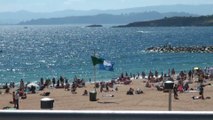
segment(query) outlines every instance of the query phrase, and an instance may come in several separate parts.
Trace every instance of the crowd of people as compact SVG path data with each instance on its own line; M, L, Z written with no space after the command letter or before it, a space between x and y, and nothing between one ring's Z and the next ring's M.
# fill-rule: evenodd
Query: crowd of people
M53 88L57 89L62 88L68 91L72 90L71 91L72 94L76 93L76 89L79 88L84 87L85 85L85 81L82 79L78 79L76 76L74 79L70 88L70 83L67 79L62 76L60 76L59 79L56 80L56 79L54 76L51 81L51 79L47 79L41 78L39 82L33 84L29 82L25 83L23 79L21 79L19 85L18 83L18 87L17 85L16 87L14 82L11 82L8 86L8 83L5 84L3 88L4 90L5 88L5 94L9 94L10 93L10 89L13 89L12 94L12 101L9 102L12 104L14 104L14 108L19 109L19 99L27 99L27 94L34 94L38 92L36 91L42 91L46 88ZM44 96L49 96L50 94L50 92L43 92L39 95ZM88 91L85 91L83 95L84 95L88 94L86 92Z
M158 71L153 72L150 70L146 78L146 74L145 72L137 73L137 75L133 74L132 76L131 72L129 77L127 71L124 76L124 73L122 73L119 78L118 81L130 81L129 83L131 83L131 82L130 78L137 79L139 78L146 79L145 83L145 87L150 88L155 87L158 91L169 92L164 87L165 82L168 80L173 81L174 83L173 89L174 99L179 100L178 94L181 93L185 92L189 92L190 90L194 90L198 92L200 94L196 97L193 97L193 99L197 98L205 100L204 99L207 97L204 97L204 87L210 85L212 85L207 83L207 80L213 80L213 73L207 72L204 70L198 68L187 71L181 71L178 73L176 72L174 68L171 70L169 68L168 73L165 73L161 72L160 76ZM134 93L134 89L132 88L130 88L127 92L128 95L133 95ZM190 83L191 85L193 83L197 83L197 86L195 87L190 87Z
M174 82L173 92L174 96L174 99L179 100L179 93L182 93L190 90L194 90L198 91L199 95L191 97L195 100L200 99L207 99L204 95L204 87L208 85L212 85L206 82L207 79L212 80L212 74L208 74L204 71L200 69L185 71L181 71L177 73L174 68L170 71L170 69L169 68L168 73L163 73L163 71L160 75L158 71L153 72L151 71L150 70L146 77L146 73L144 72L139 73L135 74L121 73L121 75L116 79L109 81L96 82L94 87L96 88L100 88L100 93L104 92L117 91L118 91L118 87L116 87L116 84L119 84L128 85L132 83L132 79L142 79L145 84L144 88L145 87L150 88L156 88L156 90L166 92L166 89L164 88L164 84L166 80L169 80ZM12 99L13 97L12 103L14 104L14 108L19 109L19 98L23 99L27 99L27 94L35 94L37 90L41 91L46 88L55 88L57 89L62 88L66 90L67 91L71 91L72 94L77 94L77 88L84 88L86 84L85 80L84 79L80 79L75 76L73 80L71 82L66 78L62 76L60 76L57 80L56 78L48 79L44 80L44 78L41 78L39 83L37 85L39 86L33 85L29 86L29 82L25 84L23 79L20 80L19 88L12 92ZM143 94L144 92L141 86L141 88L134 88L130 87L129 90L127 90L126 94L129 95L139 94ZM14 88L15 86L14 82L9 84L8 86L6 83L5 89L5 93L10 93L10 88ZM190 84L195 82L199 85L195 88L190 87ZM44 92L39 95L45 96L49 96L51 92ZM83 97L88 95L88 92L85 88L84 93L82 93Z

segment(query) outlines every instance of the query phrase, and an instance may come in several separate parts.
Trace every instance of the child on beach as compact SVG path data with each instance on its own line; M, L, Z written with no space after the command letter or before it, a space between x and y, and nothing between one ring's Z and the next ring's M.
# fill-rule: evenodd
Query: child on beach
M81 95L86 96L88 95L88 91L86 90L85 89L83 94Z

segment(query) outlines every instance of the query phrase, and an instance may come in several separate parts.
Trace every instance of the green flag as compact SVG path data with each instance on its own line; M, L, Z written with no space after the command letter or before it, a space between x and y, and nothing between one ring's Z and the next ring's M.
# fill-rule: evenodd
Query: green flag
M92 61L94 66L97 64L103 64L104 60L105 59L94 57L96 56L91 56Z

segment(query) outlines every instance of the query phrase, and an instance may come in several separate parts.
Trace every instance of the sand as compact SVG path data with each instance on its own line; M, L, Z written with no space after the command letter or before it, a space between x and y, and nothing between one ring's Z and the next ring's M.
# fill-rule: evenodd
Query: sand
M168 93L158 91L155 87L150 88L146 88L144 82L140 79L135 80L129 85L118 84L118 91L108 92L102 92L101 94L99 89L97 89L97 101L90 101L89 96L82 96L83 92L85 89L89 91L93 90L93 84L89 84L82 88L77 88L77 94L73 94L69 91L65 91L64 89L49 88L45 88L44 91L39 91L35 94L27 94L27 99L20 99L20 110L40 110L40 99L45 98L39 94L45 91L50 92L50 95L47 97L54 99L54 103L53 110L141 110L164 111L168 111ZM175 100L172 93L172 110L175 111L213 111L213 86L206 86L204 89L204 95L205 97L209 96L212 99L198 100L193 100L191 96L198 96L199 94L198 92L186 93L179 93L179 100ZM0 109L7 106L12 107L14 106L8 102L12 101L12 94L0 94ZM143 90L144 94L126 95L127 90L131 87L135 89L140 88ZM196 84L195 82L194 84L190 84L190 88L195 88ZM213 83L213 81L208 81L208 83ZM114 95L114 97L109 97L109 95ZM12 93L12 89L10 92ZM109 89L112 90L112 88Z

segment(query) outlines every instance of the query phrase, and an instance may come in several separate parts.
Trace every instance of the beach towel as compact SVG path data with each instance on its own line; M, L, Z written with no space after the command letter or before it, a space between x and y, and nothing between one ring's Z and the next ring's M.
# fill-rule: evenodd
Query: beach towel
M200 92L197 90L187 90L189 91L184 91L184 93L191 93Z
M110 94L104 94L106 95L102 95L102 97L114 97L114 95Z

